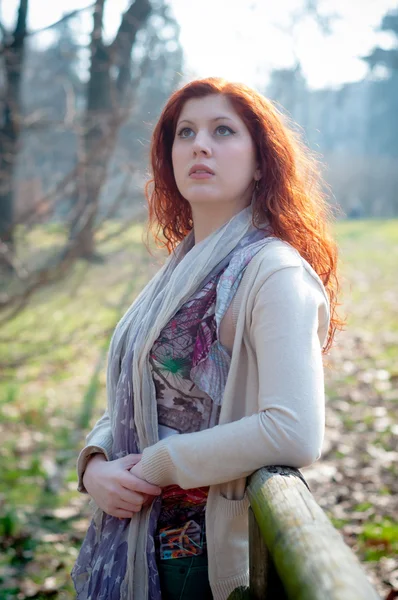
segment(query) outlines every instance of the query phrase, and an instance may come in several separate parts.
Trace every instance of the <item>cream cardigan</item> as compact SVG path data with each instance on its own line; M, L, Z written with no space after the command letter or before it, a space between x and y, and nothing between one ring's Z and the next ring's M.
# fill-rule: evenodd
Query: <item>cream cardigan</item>
M232 303L232 318L235 329L230 368L224 393L219 425L207 430L168 437L143 450L142 463L145 480L160 486L176 484L186 489L209 485L210 489L206 509L206 526L210 583L215 600L225 600L236 587L248 585L248 500L245 490L247 476L265 465L286 465L299 468L310 465L320 457L324 433L324 380L321 350L327 339L330 316L328 296L318 275L291 245L279 240L264 247L249 263ZM85 492L82 478L89 455L100 450L111 461L112 436L107 411L86 438L87 444L78 457L79 491Z

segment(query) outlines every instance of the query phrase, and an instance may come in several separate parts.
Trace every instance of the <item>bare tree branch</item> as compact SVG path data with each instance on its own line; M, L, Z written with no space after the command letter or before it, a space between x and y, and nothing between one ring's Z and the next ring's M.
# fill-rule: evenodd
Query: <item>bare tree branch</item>
M28 34L30 37L41 33L57 27L61 24L83 12L90 10L95 7L95 3L86 6L72 11L62 16L61 18L54 22L39 29L28 32Z
M91 9L95 6L95 2L85 7L80 8L72 11L62 16L61 18L54 22L41 28L31 31L26 31L26 37L31 37L46 31L56 28L61 24L81 13ZM3 43L0 47L0 55L6 51L7 47L10 43L10 38L13 39L13 34L6 30L3 23L0 20L0 31L2 32L4 39ZM24 0L25 2L28 0Z
M4 38L8 38L6 37L10 34L9 33L6 29L2 21L0 19L0 30Z
M20 5L19 5L17 22L13 36L14 36L14 44L19 46L22 44L27 33L27 20L28 6L29 0L20 0Z
M127 37L131 35L131 31L137 31L141 25L143 20L151 9L151 3L147 0L137 0L132 3L123 15L119 28L113 42L109 46L111 52L120 52L120 49L125 45Z

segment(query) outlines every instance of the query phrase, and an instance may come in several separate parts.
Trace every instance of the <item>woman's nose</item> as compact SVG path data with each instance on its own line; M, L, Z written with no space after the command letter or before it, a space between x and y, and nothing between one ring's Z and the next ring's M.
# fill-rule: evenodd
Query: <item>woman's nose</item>
M209 140L205 133L198 132L196 136L195 137L193 144L193 151L196 153L201 153L210 154L211 152L211 145Z

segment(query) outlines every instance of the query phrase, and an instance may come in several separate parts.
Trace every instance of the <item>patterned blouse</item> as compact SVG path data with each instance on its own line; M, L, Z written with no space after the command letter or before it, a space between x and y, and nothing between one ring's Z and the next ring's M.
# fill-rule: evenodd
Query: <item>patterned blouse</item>
M150 362L156 393L158 412L159 438L203 430L217 425L230 364L231 357L218 338L219 326L237 289L246 267L254 255L274 238L257 229L244 236L234 249L204 282L202 288L183 305L162 331L151 350ZM164 487L154 540L157 558L166 559L188 557L206 553L205 515L208 487L184 490L176 485Z
M150 360L156 392L158 411L159 435L160 439L173 435L198 431L212 427L218 423L220 405L215 404L210 396L196 385L191 378L191 372L204 357L209 348L217 339L217 327L215 317L216 295L216 286L225 269L212 277L197 294L181 307L174 317L162 331L152 349ZM162 502L155 540L157 555L163 559L187 557L204 553L206 549L205 522L205 510L208 491L208 487L184 490L174 484L163 489ZM229 357L225 350L224 355L225 365L228 370Z

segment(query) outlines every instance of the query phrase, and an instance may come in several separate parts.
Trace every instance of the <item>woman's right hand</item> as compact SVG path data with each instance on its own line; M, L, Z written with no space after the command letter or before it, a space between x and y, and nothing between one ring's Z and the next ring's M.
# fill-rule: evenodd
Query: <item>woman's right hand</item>
M143 505L147 503L162 492L161 488L151 484L137 477L128 471L141 459L141 454L131 454L116 460L107 461L103 454L99 453L92 456L87 465L83 477L83 483L87 491L101 509L108 514L120 518L131 518L133 514L140 511Z

